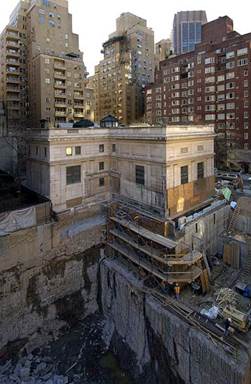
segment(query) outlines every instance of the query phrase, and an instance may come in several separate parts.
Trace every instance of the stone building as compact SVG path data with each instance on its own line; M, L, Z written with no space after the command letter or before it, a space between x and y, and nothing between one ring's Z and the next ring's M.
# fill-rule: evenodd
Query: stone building
M109 201L112 196L118 196L122 198L150 208L165 217L174 217L199 206L207 201L214 191L214 132L212 126L180 126L150 127L146 125L137 125L125 127L119 127L108 119L100 126L85 128L78 127L35 130L31 131L29 142L29 154L27 174L28 186L33 190L49 198L52 202L54 211L60 211L79 206L84 206L90 203Z
M146 120L152 124L165 122L179 123L192 122L200 124L214 123L217 135L216 152L218 166L233 166L231 159L235 158L234 164L243 163L248 168L250 161L246 162L244 158L238 157L239 150L251 151L250 117L250 79L251 67L250 54L251 34L240 35L233 28L233 21L226 16L202 25L202 42L196 45L195 49L191 52L169 58L161 62L159 69L156 73L154 85L147 87L146 93ZM232 155L235 151L236 156Z
M143 94L143 90L145 86L153 81L154 71L154 33L147 25L147 21L130 13L124 13L116 20L116 31L110 35L108 40L104 43L102 52L105 56L95 68L95 120L98 121L108 114L112 114L118 118L122 123L127 124L134 122L142 118L144 109Z

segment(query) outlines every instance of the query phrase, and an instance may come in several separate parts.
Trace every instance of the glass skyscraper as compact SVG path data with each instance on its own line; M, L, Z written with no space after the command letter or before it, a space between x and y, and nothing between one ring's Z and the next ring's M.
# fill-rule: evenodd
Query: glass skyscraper
M174 54L180 54L185 53L193 50L196 44L201 42L201 26L207 22L206 11L183 11L175 14L174 18L173 27L173 38Z

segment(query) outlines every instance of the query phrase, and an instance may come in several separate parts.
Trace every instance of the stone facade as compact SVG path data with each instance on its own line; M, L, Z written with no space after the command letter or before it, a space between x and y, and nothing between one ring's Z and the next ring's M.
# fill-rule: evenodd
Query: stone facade
M212 126L180 126L154 127L140 126L135 126L112 128L94 128L35 130L30 133L28 166L27 173L28 185L31 189L48 197L52 202L54 210L58 211L99 201L107 201L111 198L111 194L117 194L124 198L133 200L159 211L165 216L173 216L193 208L206 200L214 192L214 132ZM71 182L67 177L68 168L79 167L79 177ZM184 189L188 192L183 196L182 192ZM139 170L142 174L135 175Z

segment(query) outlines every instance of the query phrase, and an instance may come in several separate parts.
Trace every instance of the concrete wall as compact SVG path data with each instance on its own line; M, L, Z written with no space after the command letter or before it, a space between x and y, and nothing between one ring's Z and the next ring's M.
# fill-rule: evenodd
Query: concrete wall
M71 300L72 295L78 294L79 300L82 304L82 317L97 310L97 261L99 257L99 250L98 245L102 243L105 231L104 220L100 210L94 208L87 213L63 216L58 222L19 231L0 238L0 321L1 325L0 338L0 349L10 341L24 338L32 334L49 322L52 328L54 320L63 314L64 300ZM75 308L70 312L74 313Z
M208 255L212 256L222 251L222 240L221 235L225 229L226 229L229 217L229 206L223 206L222 208L213 210L202 216L196 219L196 214L194 214L195 218L192 222L187 224L184 228L184 239L181 239L190 247L195 249L199 249L202 243Z
M245 196L238 198L238 204L240 209L240 213L234 223L234 228L238 231L243 233L247 235L251 235L251 198L249 197L243 197Z

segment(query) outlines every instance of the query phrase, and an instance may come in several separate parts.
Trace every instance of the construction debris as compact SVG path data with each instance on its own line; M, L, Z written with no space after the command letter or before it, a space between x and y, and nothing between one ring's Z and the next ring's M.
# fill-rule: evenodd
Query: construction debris
M30 354L27 357L20 359L15 367L12 367L12 364L10 360L6 362L6 364L0 367L0 383L3 384L66 384L70 383L67 377L61 375L55 374L55 366L52 360L48 357L37 357Z
M222 288L217 292L216 293L216 302L218 306L221 310L222 312L226 307L230 306L234 306L235 307L237 303L237 294L232 289L226 288Z

